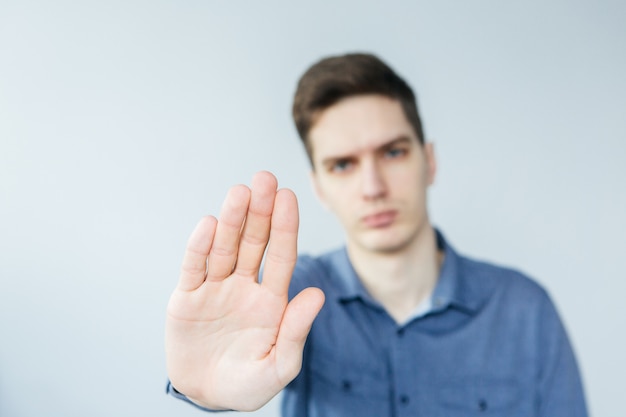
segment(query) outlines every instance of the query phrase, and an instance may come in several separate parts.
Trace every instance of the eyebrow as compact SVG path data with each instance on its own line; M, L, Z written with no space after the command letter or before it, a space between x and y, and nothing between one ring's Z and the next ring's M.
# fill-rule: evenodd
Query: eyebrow
M412 139L407 136L403 135L401 136L400 136L395 139L393 139L386 143L381 145L375 149L378 151L385 150L397 145L402 144L409 143Z
M384 143L380 145L375 148L375 152L378 152L386 150L400 144L409 143L412 139L405 135L401 135ZM322 166L331 166L338 161L344 160L348 160L354 158L354 156L350 154L342 155L332 156L325 158L321 162Z

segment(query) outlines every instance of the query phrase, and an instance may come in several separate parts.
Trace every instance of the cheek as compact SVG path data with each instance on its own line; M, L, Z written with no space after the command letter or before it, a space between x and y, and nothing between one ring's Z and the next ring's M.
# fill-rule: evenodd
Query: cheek
M329 201L329 207L337 216L342 217L346 217L350 215L351 210L350 203L350 199L346 197L345 193L343 194L340 192L333 196L332 201Z
M337 184L333 183L327 183L321 182L317 190L318 196L320 200L324 206L335 214L340 215L343 210L345 210L346 201L345 192L342 192L342 187L337 186Z
M422 166L414 165L407 168L406 166L402 167L398 165L397 169L392 170L389 179L391 186L396 185L398 189L405 190L410 190L415 193L416 188L422 188L428 184L428 171Z
M357 217L357 209L355 206L355 202L359 200L350 194L344 187L335 191L331 199L327 201L330 210L345 227L348 227Z

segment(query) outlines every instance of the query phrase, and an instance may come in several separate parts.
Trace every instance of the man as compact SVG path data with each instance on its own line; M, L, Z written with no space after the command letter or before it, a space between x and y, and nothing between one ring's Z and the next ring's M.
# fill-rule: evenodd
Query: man
M227 195L218 221L212 217L203 218L190 238L179 283L168 305L166 332L169 392L208 410L253 410L259 408L284 388L283 416L466 416L482 414L504 416L586 416L586 406L576 362L563 326L546 292L519 272L461 257L430 223L426 207L427 191L435 176L436 164L432 144L426 142L412 89L384 63L372 55L352 54L324 59L309 69L301 79L294 99L293 117L310 159L312 183L321 202L337 216L346 232L346 246L318 257L296 256L298 217L296 198L289 190L277 190L277 181L267 172L256 174L250 187L234 186ZM256 280L268 241L261 283Z

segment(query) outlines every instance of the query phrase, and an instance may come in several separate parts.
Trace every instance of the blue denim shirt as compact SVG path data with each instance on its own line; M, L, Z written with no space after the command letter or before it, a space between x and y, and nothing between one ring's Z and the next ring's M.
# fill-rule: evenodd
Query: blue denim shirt
M291 298L305 287L320 287L326 295L326 303L314 323L305 347L302 372L283 391L282 417L417 417L493 416L504 417L582 417L587 415L582 385L574 355L564 328L548 295L538 284L518 272L469 259L456 253L438 231L437 244L446 256L428 309L400 326L388 315L382 306L367 293L352 267L344 248L317 257L301 256L295 269L290 290ZM168 393L183 398L168 385Z
M344 248L318 257L300 257L292 280L291 297L307 286L320 287L326 295L326 305L314 323L305 348L303 370L284 391L282 413L284 417L339 417L424 416L575 417L587 415L582 385L574 355L564 328L548 295L539 285L518 272L465 258L456 253L438 232L438 246L446 254L432 298L430 310L401 325L397 324L365 290L352 267Z

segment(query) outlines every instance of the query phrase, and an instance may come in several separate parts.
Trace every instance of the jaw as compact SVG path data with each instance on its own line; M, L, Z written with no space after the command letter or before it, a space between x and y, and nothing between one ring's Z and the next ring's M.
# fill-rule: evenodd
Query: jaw
M411 252L411 248L415 246L417 242L421 240L421 236L431 227L426 217L424 222L412 225L401 222L382 228L375 228L363 229L355 231L348 236L347 244L351 251L370 255L377 254L388 256L391 255L401 255L405 253Z

